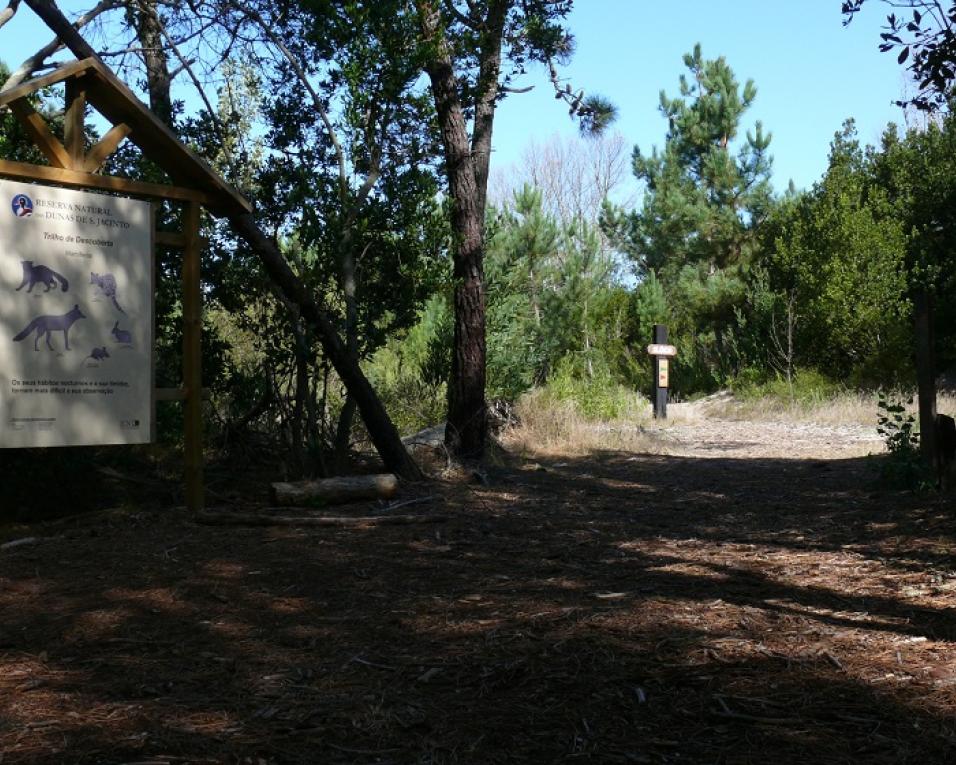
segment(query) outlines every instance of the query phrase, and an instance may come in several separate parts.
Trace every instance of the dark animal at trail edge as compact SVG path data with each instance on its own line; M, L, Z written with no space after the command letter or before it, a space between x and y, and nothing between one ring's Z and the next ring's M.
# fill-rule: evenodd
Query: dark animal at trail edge
M20 290L29 283L27 293L30 293L36 284L40 283L45 285L45 292L48 292L59 282L63 292L68 291L68 283L67 279L57 272L42 264L34 265L33 261L25 260L21 261L23 269L23 279L16 291Z
M943 488L944 483L948 485L948 479L952 471L953 465L956 460L956 420L952 417L937 413L935 423L937 484L939 488Z

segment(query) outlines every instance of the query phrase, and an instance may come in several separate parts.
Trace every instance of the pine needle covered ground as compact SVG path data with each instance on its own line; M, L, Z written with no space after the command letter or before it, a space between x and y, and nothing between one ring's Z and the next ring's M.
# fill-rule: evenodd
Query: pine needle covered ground
M956 522L950 500L937 494L887 493L873 488L879 457L859 457L858 444L817 443L819 457L791 446L794 439L751 423L745 439L729 421L693 442L688 421L652 435L680 445L678 456L611 450L539 458L494 469L481 484L442 483L405 488L405 498L430 496L415 511L448 516L443 524L347 528L226 528L195 525L181 510L132 511L28 529L41 541L0 549L0 762L11 763L699 763L946 763L956 747ZM243 496L220 487L219 501L237 503ZM365 504L350 511L365 515L382 510Z

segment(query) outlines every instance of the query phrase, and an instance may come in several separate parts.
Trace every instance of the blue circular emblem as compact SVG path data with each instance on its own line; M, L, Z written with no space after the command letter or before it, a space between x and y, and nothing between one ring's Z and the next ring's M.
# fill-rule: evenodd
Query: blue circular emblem
M15 215L20 218L26 218L32 216L33 212L33 203L31 199L24 194L17 194L12 201L12 209Z

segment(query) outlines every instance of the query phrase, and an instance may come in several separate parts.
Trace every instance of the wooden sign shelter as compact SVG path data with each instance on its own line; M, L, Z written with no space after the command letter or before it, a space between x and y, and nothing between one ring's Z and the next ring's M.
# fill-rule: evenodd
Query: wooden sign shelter
M183 252L182 279L183 344L181 388L154 390L154 400L180 400L184 402L184 448L186 503L191 512L201 511L204 503L203 481L200 262L202 245L199 231L201 206L218 216L241 215L251 212L251 205L180 141L103 63L90 58L62 65L57 70L0 93L0 109L9 108L50 164L45 166L0 160L0 177L80 189L92 189L153 201L168 201L182 204L182 232L157 231L155 213L153 217L153 246L177 248ZM104 163L127 138L173 180L173 185L154 184L98 174ZM66 88L64 139L60 140L30 102L31 97L42 89L63 83ZM88 105L97 110L112 126L97 144L88 149L85 144L85 118Z

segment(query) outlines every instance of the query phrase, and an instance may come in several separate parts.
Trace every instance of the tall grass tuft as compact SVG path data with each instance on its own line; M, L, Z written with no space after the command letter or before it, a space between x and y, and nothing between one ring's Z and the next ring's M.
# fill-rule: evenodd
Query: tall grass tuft
M659 453L659 444L643 430L652 417L650 403L640 395L624 387L599 381L559 376L545 387L534 389L521 397L516 406L518 424L502 434L502 440L507 450L526 456L567 455L581 455L600 450L612 450Z

